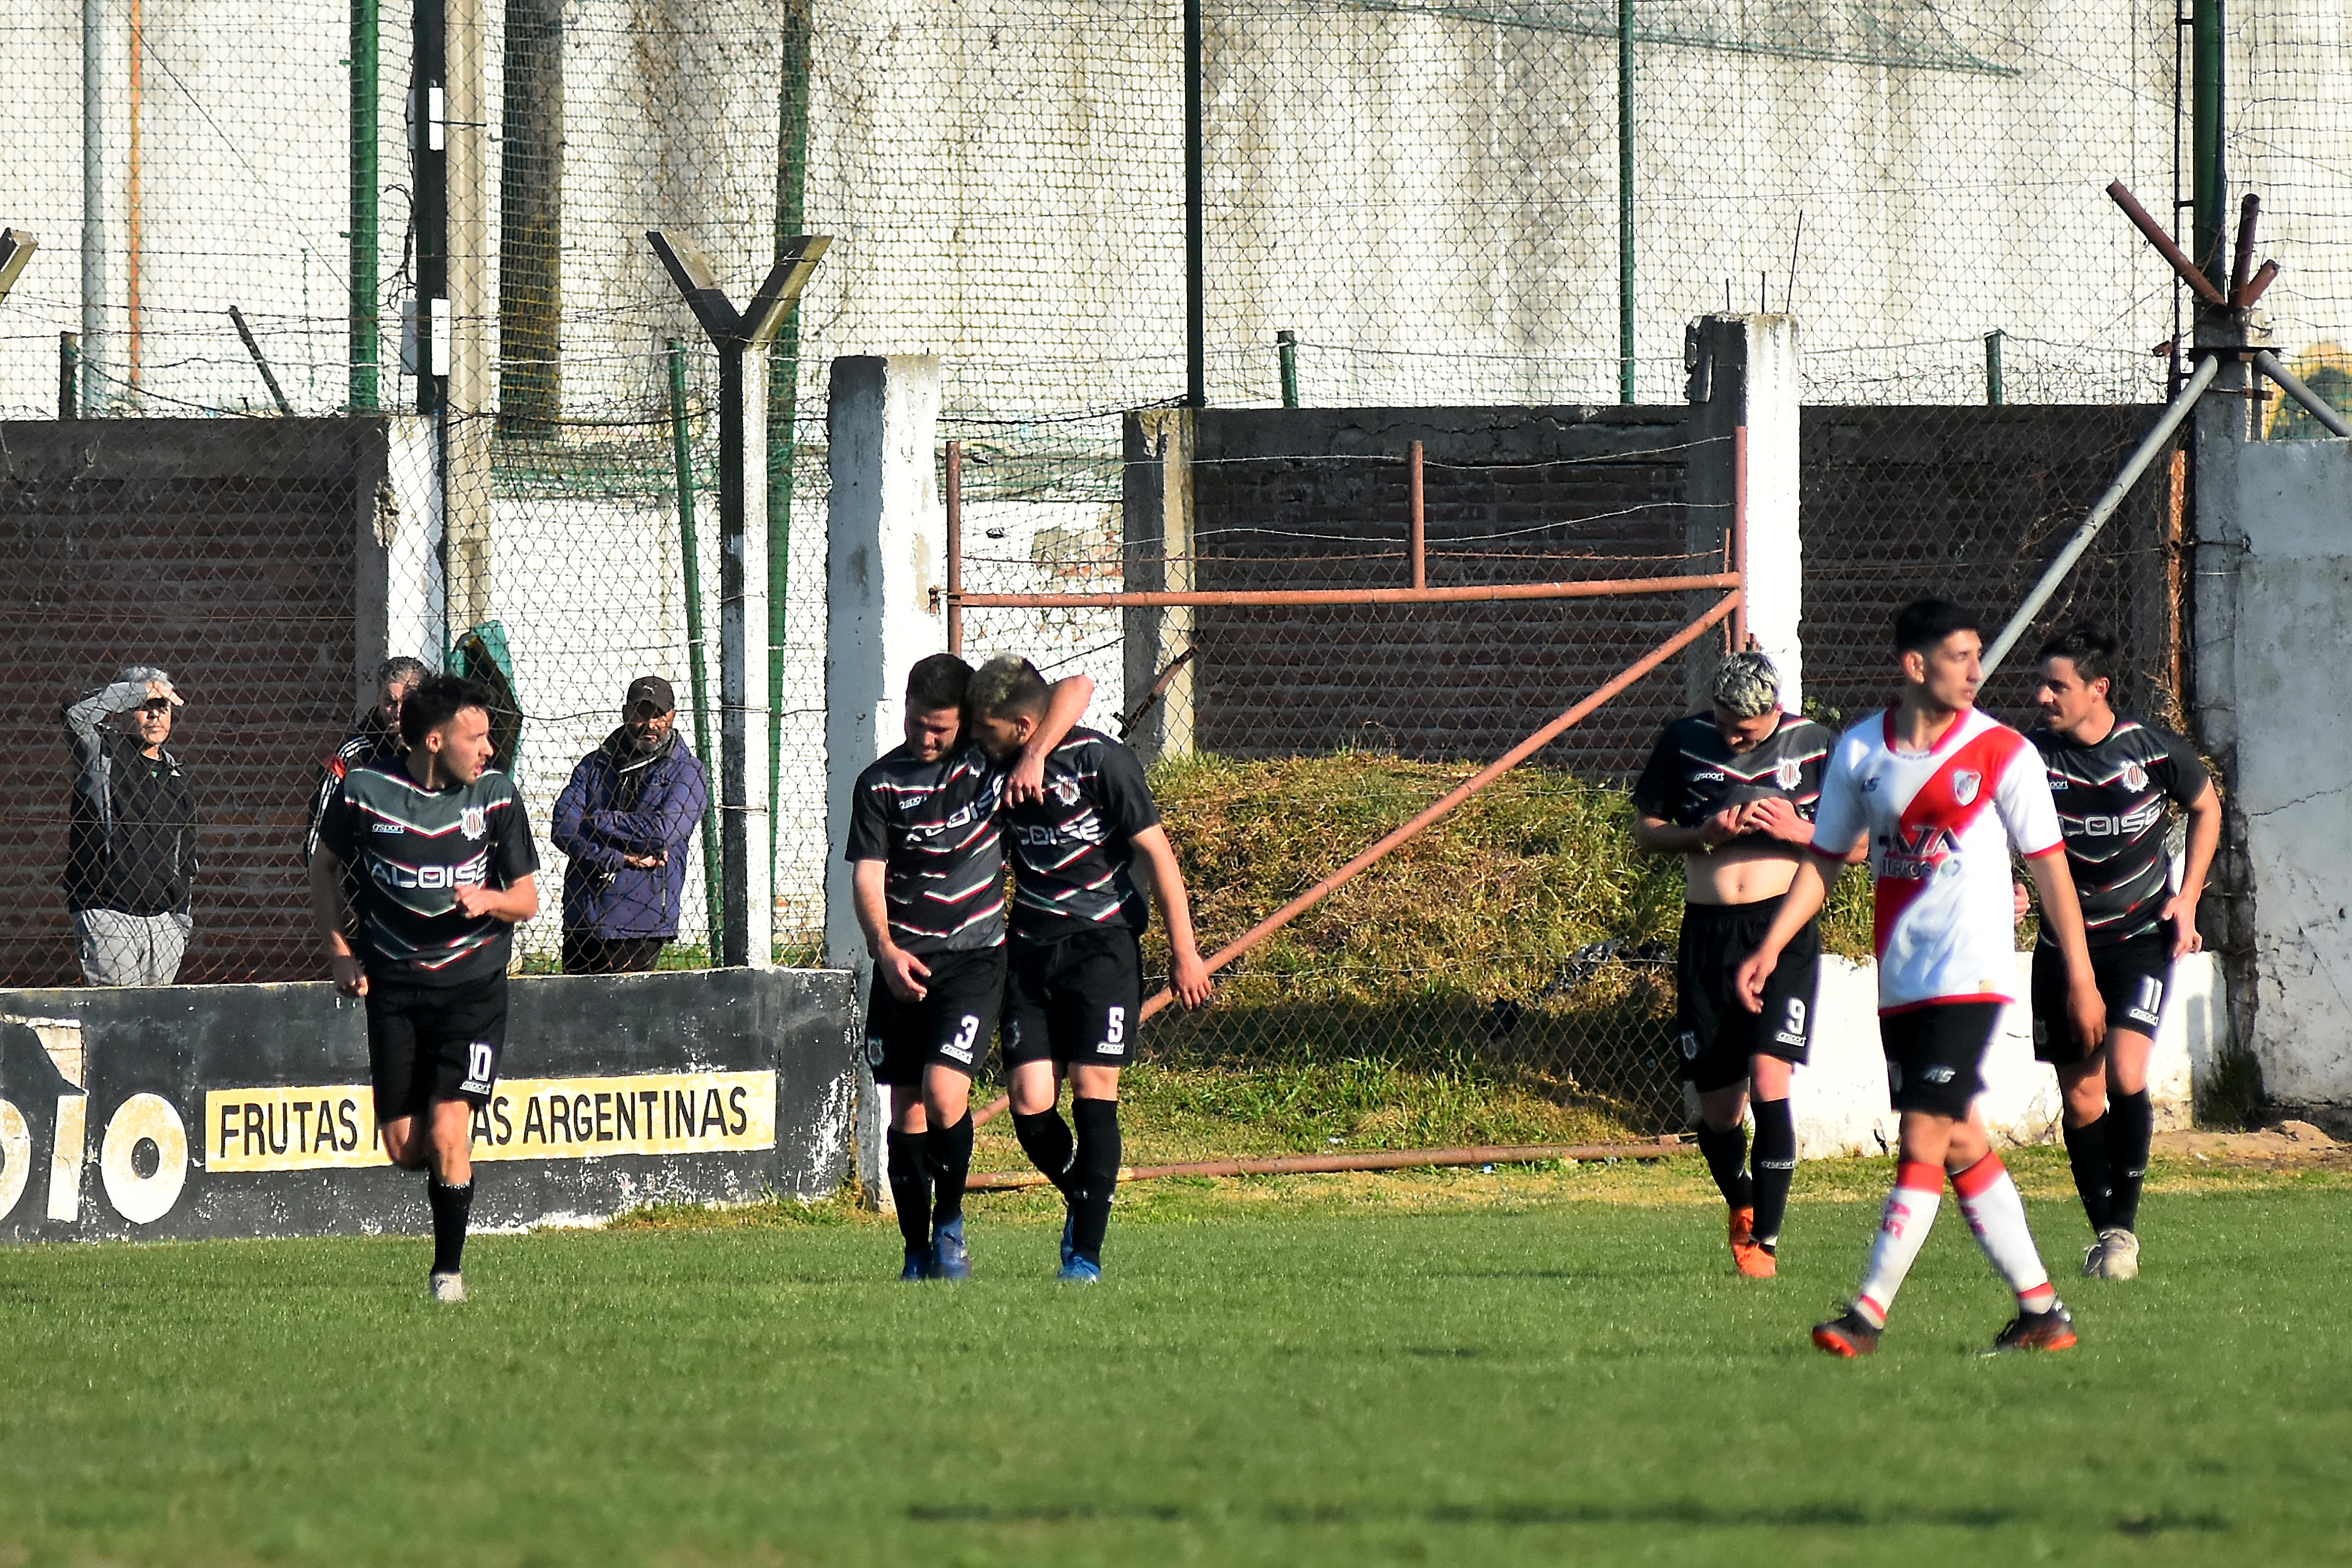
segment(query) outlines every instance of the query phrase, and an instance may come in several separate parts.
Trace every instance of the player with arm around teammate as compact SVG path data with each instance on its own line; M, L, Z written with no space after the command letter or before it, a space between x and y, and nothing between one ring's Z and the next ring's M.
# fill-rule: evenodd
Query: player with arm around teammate
M1068 1205L1060 1279L1075 1283L1096 1283L1120 1159L1118 1095L1120 1070L1130 1058L1142 1001L1139 938L1149 921L1148 889L1156 893L1170 933L1172 991L1189 1008L1206 1002L1212 986L1196 948L1184 882L1139 761L1128 748L1098 731L1076 727L1046 758L1041 799L1006 806L1005 819L1013 871L1003 1049L1016 1135L1032 1162L1061 1190ZM992 756L1007 760L1030 742L1045 716L1048 692L1041 675L1023 659L992 659L973 679L971 707L979 740ZM1058 1112L1060 1081L1070 1079L1075 1134Z
M2195 916L2222 827L2219 796L2192 747L2180 736L2116 712L2109 698L2121 644L2099 627L2082 624L2061 633L2039 651L2041 725L2028 735L2042 757L2082 908L2093 972L2105 1008L2105 1040L2086 1044L2068 1019L2065 966L2046 929L2033 949L2032 989L2035 1055L2055 1067L2063 1098L2063 1130L2075 1184L2095 1237L2083 1265L2085 1276L2128 1280L2138 1274L2137 1207L2154 1127L2147 1087L2149 1059L2174 960L2202 948ZM2169 886L2167 801L2188 813L2187 846L2180 887Z
M1004 904L1000 808L1009 795L1036 795L1045 753L1082 716L1094 690L1091 678L1076 676L1055 687L1032 755L1018 756L1008 772L971 741L963 712L972 671L961 658L940 653L918 661L908 673L904 710L904 742L865 769L855 785L846 858L853 865L854 907L876 964L866 1011L866 1051L877 1082L892 1088L891 1125L886 1135L886 1168L905 1244L902 1280L969 1278L971 1268L961 1215L974 1132L969 1109L971 1078L996 1029L1004 985Z
M310 869L312 908L338 989L364 1002L375 1111L385 1153L397 1167L425 1171L436 1243L428 1286L436 1301L465 1301L462 1255L474 1193L470 1152L475 1113L490 1100L505 1041L512 927L537 914L537 857L522 802L509 777L491 768L490 691L475 682L445 676L424 679L404 700L400 721L408 747L397 763L366 762L347 771L324 813ZM347 865L358 872L360 906L350 907L343 873Z
M1635 845L1646 852L1682 855L1686 897L1677 956L1678 1025L1682 1073L1698 1100L1698 1142L1729 1209L1729 1243L1740 1274L1766 1279L1777 1273L1777 1245L1796 1163L1795 1125L1790 1104L1791 1068L1806 1059L1819 966L1819 920L1808 919L1791 937L1767 983L1762 1013L1750 1012L1732 992L1736 969L1769 931L1812 837L1811 817L1833 734L1815 721L1780 710L1778 671L1767 655L1748 650L1725 658L1713 679L1712 710L1666 725L1633 791ZM1752 1175L1744 1121L1751 1097L1756 1128Z
M1901 1114L1899 1170L1859 1288L1851 1304L1811 1333L1819 1349L1850 1358L1874 1352L1896 1293L1931 1228L1948 1174L1974 1234L2019 1300L2019 1314L1996 1336L1994 1350L2067 1350L2077 1335L2041 1260L2019 1192L1995 1152L1973 1103L1983 1087L1981 1067L2004 1007L2015 953L2011 853L2024 856L2068 975L2067 1007L2078 1028L2095 1043L2105 1027L2054 809L2038 754L2022 736L1976 710L1982 644L1973 617L1945 600L1917 600L1896 614L1894 641L1904 679L1898 702L1840 736L1822 780L1812 847L1765 940L1739 969L1737 984L1748 1007L1759 1007L1781 952L1822 905L1848 853L1866 837L1873 875L1882 1036L1893 1106Z

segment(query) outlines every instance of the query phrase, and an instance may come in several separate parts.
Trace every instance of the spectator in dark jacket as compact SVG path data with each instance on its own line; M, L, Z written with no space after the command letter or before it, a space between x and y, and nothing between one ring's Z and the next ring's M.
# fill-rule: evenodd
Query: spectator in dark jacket
M354 766L369 763L396 765L407 749L401 734L400 715L403 701L430 672L425 663L415 658L401 655L385 660L377 670L379 704L362 716L332 754L320 762L320 777L310 807L304 850L305 866L317 857L321 817L344 775Z
M67 705L61 713L76 763L63 884L85 981L93 986L162 985L174 982L192 932L191 888L196 867L194 796L177 760L164 746L182 700L163 669L136 665L121 671L111 684ZM104 728L107 719L121 716L121 728Z
M704 767L675 732L675 694L667 680L648 675L631 683L625 700L623 723L600 747L579 763L555 804L552 841L570 857L563 893L562 969L566 974L645 972L656 968L662 944L677 936L688 861L686 848L708 805L709 787Z

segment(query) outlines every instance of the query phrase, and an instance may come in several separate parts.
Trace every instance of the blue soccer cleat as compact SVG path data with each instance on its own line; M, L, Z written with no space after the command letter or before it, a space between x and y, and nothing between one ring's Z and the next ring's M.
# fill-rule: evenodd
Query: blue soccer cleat
M930 1278L933 1265L932 1256L929 1250L910 1247L906 1251L902 1271L898 1278L901 1282L918 1282Z
M971 1279L971 1269L969 1251L964 1239L962 1218L959 1218L937 1228L933 1239L933 1267L929 1277L945 1280L962 1280Z
M1077 1285L1092 1285L1099 1283L1102 1276L1099 1264L1074 1255L1069 1260L1063 1264L1056 1278L1064 1283Z

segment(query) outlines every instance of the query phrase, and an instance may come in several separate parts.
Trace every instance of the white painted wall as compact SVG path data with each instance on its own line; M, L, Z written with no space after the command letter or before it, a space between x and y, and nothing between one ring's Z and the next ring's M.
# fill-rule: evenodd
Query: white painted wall
M1800 517L1799 436L1802 391L1796 319L1786 314L1747 317L1746 407L1746 626L1779 670L1780 707L1792 712L1802 711L1802 544Z
M2233 654L2237 742L2231 816L2242 826L2251 885L2255 986L2251 1044L2270 1098L2295 1104L2352 1103L2352 440L2250 443L2238 452L2238 522L2244 546L2236 558L2236 631Z
M1874 963L1825 956L1822 962L1810 1065L1796 1070L1792 1090L1801 1158L1887 1152L1896 1145L1897 1118L1888 1108L1885 1058L1878 1034L1876 974ZM2209 1071L2228 1029L2220 969L2211 953L2199 953L2178 962L2151 1061L2150 1091L2159 1131L2186 1127L2193 1113L2195 1084ZM2032 1058L2030 1008L2021 1002L2007 1008L1983 1072L1988 1085L1979 1105L1998 1142L2033 1143L2056 1139L2061 1106L2053 1070ZM2017 996L2028 995L2031 954L2018 953L2013 984Z

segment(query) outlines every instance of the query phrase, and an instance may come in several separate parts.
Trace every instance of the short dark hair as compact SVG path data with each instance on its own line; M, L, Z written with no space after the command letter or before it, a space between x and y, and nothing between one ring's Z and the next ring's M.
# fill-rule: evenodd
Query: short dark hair
M906 688L906 703L909 711L924 712L963 708L973 675L971 666L955 655L943 653L929 656L916 662L909 671Z
M1906 604L1896 612L1893 621L1893 642L1897 654L1931 651L1952 635L1963 631L1981 631L1975 615L1950 601L1938 598L1922 598Z
M2118 637L2095 623L2081 622L2066 627L2044 642L2036 657L2037 663L2058 658L2069 659L2084 683L2100 679L2115 679L2122 645Z
M1023 716L1042 717L1050 704L1050 688L1042 674L1028 660L1013 656L1000 656L989 660L972 678L968 698L972 710L978 716L1008 719Z
M381 687L397 680L405 683L420 682L430 676L431 672L424 661L409 656L396 656L386 659L378 667L375 676L377 685Z
M488 687L478 681L449 675L429 675L402 701L401 730L404 742L412 749L421 746L425 735L446 725L462 709L478 708L488 716L495 712L497 698Z

